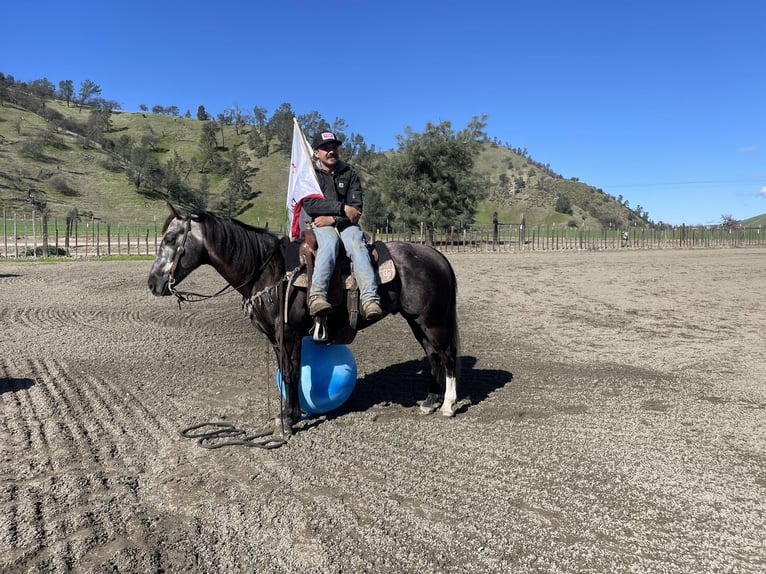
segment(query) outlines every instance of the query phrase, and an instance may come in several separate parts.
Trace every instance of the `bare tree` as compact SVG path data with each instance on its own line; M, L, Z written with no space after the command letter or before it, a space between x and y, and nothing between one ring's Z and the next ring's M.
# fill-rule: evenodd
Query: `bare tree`
M81 83L78 95L79 95L79 111L81 111L84 104L93 96L101 94L102 88L90 80L85 80Z
M59 85L59 91L60 95L66 102L67 107L69 107L74 94L74 85L72 79L68 80L61 80L58 85Z

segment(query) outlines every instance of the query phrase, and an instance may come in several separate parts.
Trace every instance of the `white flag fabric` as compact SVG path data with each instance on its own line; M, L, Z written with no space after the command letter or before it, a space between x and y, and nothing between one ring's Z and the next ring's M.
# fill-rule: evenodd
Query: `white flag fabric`
M287 195L287 210L290 229L289 238L293 239L300 236L301 232L306 228L306 221L310 219L302 209L302 201L309 197L324 197L319 186L312 162L309 145L294 117L294 125Z

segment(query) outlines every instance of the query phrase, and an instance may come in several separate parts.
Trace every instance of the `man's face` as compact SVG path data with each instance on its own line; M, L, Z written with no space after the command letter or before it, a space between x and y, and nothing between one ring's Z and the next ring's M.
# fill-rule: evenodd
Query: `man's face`
M315 157L316 157L325 169L332 170L338 161L338 144L333 142L324 144L318 147L314 152Z

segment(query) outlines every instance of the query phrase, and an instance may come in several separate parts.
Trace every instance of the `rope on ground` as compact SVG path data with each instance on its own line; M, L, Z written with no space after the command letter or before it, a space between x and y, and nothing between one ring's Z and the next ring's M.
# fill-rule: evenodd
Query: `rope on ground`
M208 449L216 449L228 446L241 446L266 449L274 449L282 446L287 443L286 439L271 436L272 430L246 436L245 430L237 428L232 423L222 422L204 422L179 431L182 437L192 439L196 439L199 446ZM231 437L242 437L237 439L220 442L212 442ZM207 427L213 427L213 429L206 432L194 432Z

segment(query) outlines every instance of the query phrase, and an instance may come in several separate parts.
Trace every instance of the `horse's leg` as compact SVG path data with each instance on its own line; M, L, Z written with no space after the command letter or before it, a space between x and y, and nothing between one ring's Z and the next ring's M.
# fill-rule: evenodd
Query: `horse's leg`
M276 420L276 432L283 436L289 436L293 434L292 425L300 419L301 413L298 394L301 372L301 337L287 335L282 339L281 346L274 346L284 387L285 395L280 413Z
M426 414L432 413L441 406L441 413L445 416L454 416L454 408L457 398L457 349L453 341L455 337L450 337L446 328L440 327L422 328L413 317L405 317L414 335L423 348L430 365L429 389L427 397L420 404L421 411Z
M455 415L455 406L457 399L457 388L458 376L457 348L450 342L445 346L433 351L429 356L429 360L432 368L432 380L436 380L438 390L443 393L443 399L440 410L442 415L450 417Z
M441 409L441 413L445 416L454 416L455 412L455 405L457 401L458 369L458 350L451 344L449 349L441 354L441 359L445 372L445 397Z
M440 314L438 324L426 326L424 330L427 338L434 348L439 360L440 368L440 377L439 382L444 390L444 400L441 407L442 416L454 416L457 399L457 391L459 376L459 334L455 301L455 291L453 290L450 305L446 315Z

